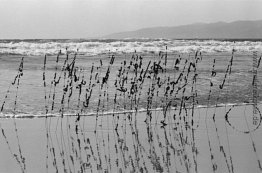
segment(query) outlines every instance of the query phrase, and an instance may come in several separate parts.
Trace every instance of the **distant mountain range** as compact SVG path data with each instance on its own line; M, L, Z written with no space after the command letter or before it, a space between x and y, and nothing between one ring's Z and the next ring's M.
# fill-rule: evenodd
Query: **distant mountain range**
M198 23L186 25L171 27L158 27L146 28L133 31L124 32L116 33L108 35L103 38L113 38L117 39L128 38L163 38L186 39L262 39L262 20L257 21L237 21L228 23L224 22L210 23Z

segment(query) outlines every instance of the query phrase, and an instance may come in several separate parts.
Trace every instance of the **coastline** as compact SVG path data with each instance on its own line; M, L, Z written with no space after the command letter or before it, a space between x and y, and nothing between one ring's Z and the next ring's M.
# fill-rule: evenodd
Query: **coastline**
M163 53L142 56L138 53L117 55L112 54L92 57L65 55L38 57L32 56L23 58L3 56L0 61L4 62L1 77L2 81L0 89L5 91L1 93L2 108L0 121L3 140L0 143L0 163L0 171L7 172L27 171L38 172L54 171L59 172L89 171L120 172L136 172L140 171L151 172L210 172L214 171L225 172L245 172L249 170L260 171L261 139L261 98L257 95L262 89L260 85L254 86L254 75L258 80L262 77L258 75L261 70L257 68L257 74L252 70L254 66L252 62L253 55L248 56L231 53L206 55L198 53L191 55L187 54L171 55ZM258 106L258 110L253 106Z
M115 119L112 115L98 117L99 126L95 127L96 121L96 117L81 117L79 121L76 117L54 117L30 119L1 119L1 126L4 130L5 135L13 152L19 156L17 139L20 141L19 146L25 159L27 171L32 172L45 172L47 162L49 171L54 171L57 169L61 171L65 168L68 170L72 169L72 164L70 160L70 154L76 150L82 154L87 152L90 156L87 163L86 171L97 171L101 170L116 171L120 168L126 171L133 171L132 161L128 157L135 159L138 151L141 158L140 164L145 163L148 171L158 169L165 172L168 170L183 172L187 169L185 163L179 161L173 158L178 159L187 153L189 168L191 171L195 171L197 165L198 172L212 172L214 162L218 171L227 172L227 164L231 165L230 158L233 160L234 171L241 173L250 170L254 172L259 170L257 163L255 154L262 155L261 139L262 129L260 128L248 134L240 132L252 127L252 105L244 105L235 108L230 112L229 119L235 128L230 127L226 121L225 115L229 109L224 107L203 109L195 109L194 124L194 128L186 125L190 118L185 122L182 120L172 120L175 112L170 110L167 115L167 124L163 127L161 122L164 117L163 112L157 111L152 111L152 116L151 123L144 122L147 116L145 112L137 113L136 119L128 120L129 113L119 115L115 115ZM0 172L18 172L20 168L16 161L8 149L5 140L1 140L0 145L1 160L0 165ZM51 152L46 147L55 149L55 155L57 167L52 166L53 157ZM76 170L80 169L78 157L74 156L74 166ZM153 149L148 148L148 140L153 140L155 144ZM114 145L116 145L119 151L126 153L122 156L117 154ZM177 164L165 165L167 158ZM70 164L64 167L62 161L67 158ZM159 158L159 162L153 162L154 152ZM127 164L125 168L120 158L126 158ZM178 138L179 134L183 135L183 140L189 140L184 143ZM180 144L185 147L180 156L179 152ZM132 145L143 148L143 150L135 150ZM256 152L252 150L252 140L256 148ZM176 153L171 152L172 146L176 148ZM212 154L214 156L213 163L209 159ZM15 127L18 131L18 137L16 139ZM149 137L146 128L150 128L150 135ZM81 141L78 149L77 138ZM118 160L119 164L115 165L114 159ZM249 127L247 127L245 116L248 121ZM82 151L87 144L86 152ZM95 158L101 159L99 164ZM194 134L194 139L188 137ZM213 116L214 112L216 114L215 121ZM114 129L118 123L118 130ZM85 141L86 137L91 145ZM78 131L74 130L78 125ZM164 154L169 152L170 156ZM96 166L98 163L102 168ZM261 104L258 109L262 109ZM75 144L71 147L71 142ZM64 155L60 155L63 150ZM224 151L226 156L222 156ZM96 148L97 144L101 147ZM110 157L110 163L107 157ZM185 116L184 112L181 117ZM224 148L222 153L221 147ZM86 155L82 155L83 159Z

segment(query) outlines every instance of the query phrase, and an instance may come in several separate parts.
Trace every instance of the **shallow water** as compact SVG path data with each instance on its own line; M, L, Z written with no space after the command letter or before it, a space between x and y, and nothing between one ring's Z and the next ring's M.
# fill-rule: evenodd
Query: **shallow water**
M57 114L61 108L61 101L64 93L63 88L74 78L69 78L64 76L63 66L66 56L62 54L57 64L55 56L47 56L46 68L45 73L46 87L44 87L43 75L44 61L44 56L25 56L23 66L23 76L21 76L19 86L17 91L17 85L11 85L15 78L21 60L20 56L4 55L0 57L0 103L6 102L3 111L4 114L14 114L15 97L17 101L15 113L19 114L25 114L36 115L45 114L45 105L51 105L54 101L54 109L48 113ZM186 89L185 93L192 96L192 86L197 93L196 101L198 105L226 103L235 103L252 102L253 92L252 54L234 54L233 62L231 72L226 78L223 89L219 89L219 85L223 83L231 57L231 53L205 54L201 55L197 55L198 61L195 73L191 69L188 77L179 81L178 87L186 84ZM139 54L125 54L115 56L115 62L111 65L109 64L111 56L107 55L99 56L77 56L75 66L78 69L76 75L84 80L87 84L82 86L82 92L79 103L79 90L77 87L79 81L73 82L72 89L73 90L71 98L64 105L65 113L73 113L83 107L82 105L85 101L85 97L83 92L90 94L90 88L89 83L93 84L89 107L82 110L85 113L96 112L99 100L106 104L101 110L109 111L113 109L134 109L130 103L132 98L125 96L118 91L114 81L123 81L123 76L118 77L119 69L126 69L122 73L128 77L124 84L126 89L131 91L132 83L136 76L134 69L127 69L130 62L135 62L134 57L139 57ZM168 100L164 93L168 82L168 78L172 81L176 81L180 73L185 74L187 73L189 62L195 62L196 56L185 54L168 54L166 64L165 63L165 58L155 54L146 54L142 56L142 64L141 68L145 71L148 64L159 63L163 66L165 70L158 73L159 82L163 85L155 88L152 107L162 107L161 102L165 105ZM138 91L140 102L139 109L147 107L148 91L152 84L152 78L146 78ZM183 90L179 90L177 94L168 96L174 106L180 101L172 100L172 97L179 100L183 94ZM110 68L109 78L107 84L100 90L102 78L106 75L107 68ZM56 75L56 80L61 77L60 82L54 87L53 83L54 75ZM257 69L257 81L261 80L261 68ZM212 67L215 63L214 69L216 76L211 77ZM257 92L261 93L261 85L258 81ZM191 81L196 73L197 75L195 85ZM115 93L118 95L117 102L114 102ZM69 56L69 62L73 62L73 56ZM180 63L175 66L176 59L180 59ZM99 83L94 79L97 72ZM209 101L208 97L210 88L212 90ZM95 67L91 75L92 64ZM101 59L104 65L99 64ZM103 96L103 92L106 92L106 96ZM53 94L56 95L53 101ZM94 76L91 80L89 76ZM210 87L210 82L214 84Z

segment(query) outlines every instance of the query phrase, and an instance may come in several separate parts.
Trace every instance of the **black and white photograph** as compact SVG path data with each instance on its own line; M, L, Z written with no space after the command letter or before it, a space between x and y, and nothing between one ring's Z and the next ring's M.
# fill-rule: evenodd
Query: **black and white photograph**
M257 0L0 0L0 173L219 173L262 173L262 67L261 63L262 51L262 0Z

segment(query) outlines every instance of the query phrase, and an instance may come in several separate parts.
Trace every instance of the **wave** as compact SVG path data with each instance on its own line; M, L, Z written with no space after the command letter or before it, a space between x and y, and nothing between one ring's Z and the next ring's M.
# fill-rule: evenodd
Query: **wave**
M157 39L124 39L120 40L108 39L101 39L83 40L78 40L0 40L0 54L28 55L34 56L51 55L55 55L61 50L63 54L69 53L72 54L78 52L79 55L91 56L104 54L112 52L113 53L132 53L136 52L143 53L157 53L161 51L172 53L192 53L198 51L205 53L230 52L234 49L235 51L242 52L262 51L262 41L232 41L210 40L179 40Z
M72 112L67 112L63 113L63 115L64 116L68 117L73 116L82 116L86 117L91 116L104 116L116 114L120 114L137 113L147 112L148 110L144 108L142 108L138 110L115 110L100 112L91 112L79 113L78 111ZM36 118L57 117L61 117L62 115L62 114L61 113L50 113L46 114L40 113L36 114L32 113L0 113L0 118L25 118L29 119ZM222 103L214 105L195 105L194 109L203 109L225 107L231 107L244 106L253 105L253 103L250 103L245 102L241 103ZM164 111L164 108L159 108L161 107L157 108L149 109L149 111ZM179 107L171 107L167 110L179 110ZM190 106L186 108L188 109L192 109L192 106ZM257 104L261 106L262 102L260 102Z

